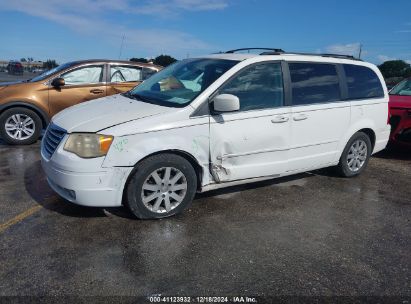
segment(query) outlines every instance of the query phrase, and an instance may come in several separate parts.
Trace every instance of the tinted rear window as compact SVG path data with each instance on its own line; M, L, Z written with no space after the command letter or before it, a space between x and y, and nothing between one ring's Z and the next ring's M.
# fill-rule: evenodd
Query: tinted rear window
M378 77L374 71L369 68L362 66L343 64L346 76L348 89L348 99L363 99L384 97L384 92L380 81Z
M291 76L292 100L294 105L301 105L319 103L324 103L336 101L341 99L339 83L339 79L337 73L336 66L332 64L304 63L289 63L289 67Z

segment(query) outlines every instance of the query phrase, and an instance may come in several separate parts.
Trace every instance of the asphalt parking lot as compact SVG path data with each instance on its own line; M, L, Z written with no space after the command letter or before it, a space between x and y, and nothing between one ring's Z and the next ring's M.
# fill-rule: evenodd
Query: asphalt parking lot
M24 80L32 78L38 75L40 74L38 73L24 72L24 74L22 75L10 75L6 72L0 72L0 83L3 82L11 82Z
M80 207L68 203L56 196L48 186L39 161L39 143L27 147L8 146L0 141L0 295L149 295L156 294L179 295L312 295L320 296L346 295L394 295L411 296L411 207L411 151L386 150L371 159L369 166L362 176L352 179L344 179L334 176L325 170L198 195L190 209L183 214L165 220L143 221L134 219L124 208L105 209Z

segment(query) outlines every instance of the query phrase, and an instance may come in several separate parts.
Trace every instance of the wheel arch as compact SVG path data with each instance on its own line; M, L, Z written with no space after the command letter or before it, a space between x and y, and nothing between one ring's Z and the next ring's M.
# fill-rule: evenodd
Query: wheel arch
M197 179L197 190L200 190L202 186L201 185L202 180L204 171L203 169L195 157L191 154L185 151L177 149L169 149L165 150L157 151L146 156L137 161L134 165L133 170L129 174L124 184L122 196L122 204L125 205L125 200L127 188L131 179L136 171L138 170L138 164L150 157L161 154L172 154L180 156L186 159L193 167L195 171Z
M369 128L363 128L354 133L362 132L366 134L370 139L372 147L372 151L374 150L376 139L376 135L373 129Z
M167 150L163 150L157 151L147 155L139 160L134 164L134 168L133 169L130 173L125 183L125 185L123 191L123 201L125 196L124 195L130 180L133 176L134 172L138 170L138 164L150 157L161 154L172 154L180 156L190 162L194 169L197 177L197 190L201 189L202 182L204 171L202 167L196 158L191 154L185 151L177 149L165 149Z
M20 107L28 109L34 111L40 118L42 122L43 126L43 128L47 127L50 121L49 117L45 111L38 107L33 104L25 102L17 101L13 102L11 102L4 104L0 106L0 115L5 111L14 108Z

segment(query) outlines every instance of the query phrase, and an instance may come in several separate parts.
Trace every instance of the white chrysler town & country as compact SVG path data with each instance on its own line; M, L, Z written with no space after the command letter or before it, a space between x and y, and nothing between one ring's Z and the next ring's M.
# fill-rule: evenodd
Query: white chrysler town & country
M180 61L164 69L127 93L103 98L73 106L54 116L43 138L41 151L43 167L51 187L66 200L80 205L105 207L126 205L138 218L160 218L179 213L191 203L195 193L233 185L278 177L335 165L341 175L347 177L356 176L364 170L371 155L385 148L389 137L387 90L380 72L374 65L345 56L286 53L280 50L273 49L258 55L230 52Z

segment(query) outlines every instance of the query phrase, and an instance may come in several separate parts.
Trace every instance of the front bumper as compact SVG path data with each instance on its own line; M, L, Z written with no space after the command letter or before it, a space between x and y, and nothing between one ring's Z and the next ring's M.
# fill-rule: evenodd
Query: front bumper
M73 203L80 205L98 207L112 207L121 206L124 187L128 177L133 167L123 167L103 168L101 165L105 157L93 159L82 159L70 153L63 151L60 147L49 160L42 154L41 161L43 169L46 174L49 185L54 191L67 200ZM72 168L69 167L72 162Z

